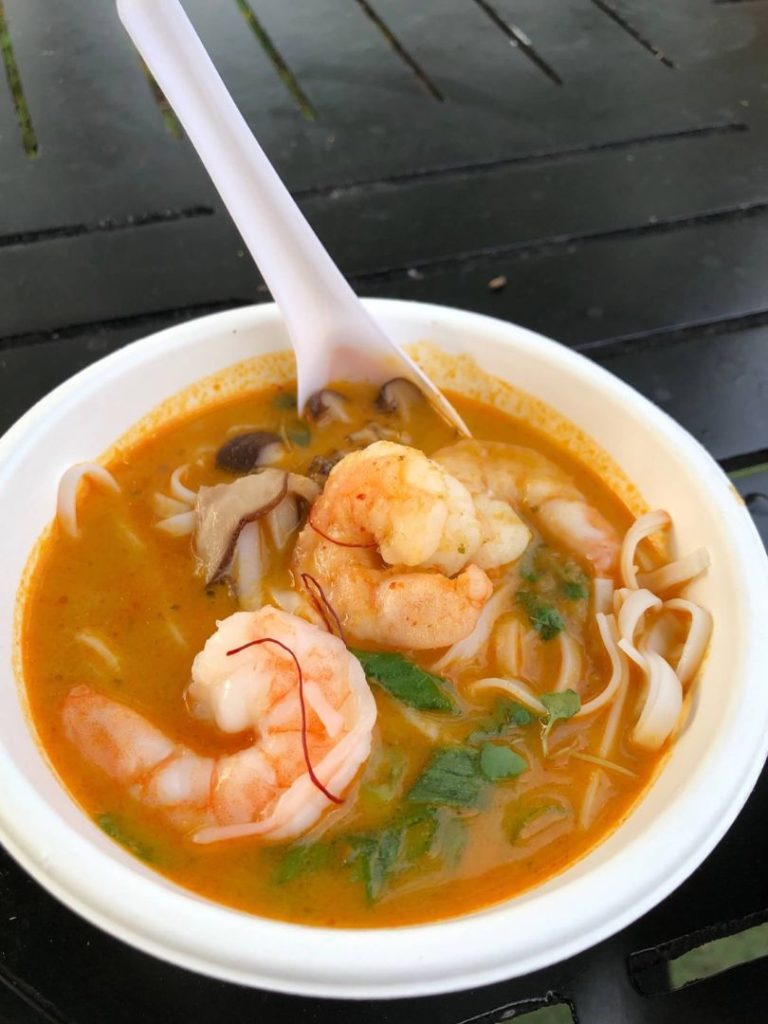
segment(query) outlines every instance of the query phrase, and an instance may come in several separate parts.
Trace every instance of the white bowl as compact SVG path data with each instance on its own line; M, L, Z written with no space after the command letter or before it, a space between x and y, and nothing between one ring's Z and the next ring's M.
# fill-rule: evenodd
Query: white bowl
M715 630L691 719L656 780L627 820L591 853L545 884L513 900L461 918L399 929L337 930L287 924L243 914L196 897L152 872L104 836L65 794L32 737L12 671L14 598L30 550L53 513L57 481L68 464L99 454L158 403L198 379L255 354L286 347L286 335L274 306L257 306L207 317L143 339L90 366L43 399L0 440L0 505L4 510L0 555L6 585L0 599L0 839L24 868L54 895L91 922L148 953L222 979L286 992L338 997L410 996L468 988L529 972L572 955L626 926L670 893L696 868L725 832L746 799L761 769L768 745L767 631L768 575L764 549L744 505L715 462L680 426L634 391L581 356L519 327L458 310L380 299L367 304L393 339L405 344L429 338L450 353L470 352L483 368L549 403L589 434L635 482L650 506L668 508L687 550L706 545L713 565L695 593L714 615Z

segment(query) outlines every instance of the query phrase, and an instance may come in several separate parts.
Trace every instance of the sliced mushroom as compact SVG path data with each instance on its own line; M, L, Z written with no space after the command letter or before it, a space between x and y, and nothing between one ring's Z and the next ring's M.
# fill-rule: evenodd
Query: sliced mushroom
M297 500L294 496L289 494L280 503L268 513L265 520L271 541L275 549L282 551L285 547L292 533L297 530L301 519Z
M321 489L317 483L308 477L293 473L289 473L288 478L288 492L302 499L308 504L312 504L319 495Z
M308 414L318 426L324 426L334 421L343 422L351 422L346 407L349 403L349 399L339 392L328 389L322 389L309 397L306 408Z
M300 526L302 518L302 503L310 506L319 495L321 489L316 482L300 474L288 473L287 493L284 499L266 515L266 523L273 544L276 549L282 551L285 547L291 535Z
M398 377L387 382L381 387L375 402L377 408L383 412L391 414L397 413L407 421L413 408L420 403L424 402L425 398L418 386L406 378Z
M288 474L280 470L268 468L258 473L242 477L232 483L200 488L196 505L197 525L195 540L196 549L207 585L221 578L228 570L239 535L245 525L264 516L279 504L288 492Z
M218 468L234 473L249 473L259 466L267 466L279 461L284 451L284 443L278 434L265 431L252 431L234 436L223 444L217 452L215 461Z
M392 429L372 421L353 433L347 436L346 440L350 441L358 448L367 446L379 440L388 440L407 445L411 443L410 435L402 431Z
M326 480L333 466L343 458L346 453L336 450L324 455L318 455L313 458L307 470L308 477L321 487L324 486Z

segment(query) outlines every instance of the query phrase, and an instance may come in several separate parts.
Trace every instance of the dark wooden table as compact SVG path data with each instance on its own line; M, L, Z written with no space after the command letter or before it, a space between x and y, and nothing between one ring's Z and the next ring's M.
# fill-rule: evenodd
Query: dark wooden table
M516 321L573 346L628 381L684 424L737 479L762 529L768 526L768 1L757 0L431 0L187 0L186 5L241 108L331 252L360 292L458 305ZM4 428L52 386L98 357L157 328L211 311L266 299L266 292L193 153L120 28L110 0L0 0L0 37L7 82L0 76L0 422ZM0 1020L9 1024L198 1021L398 1024L427 1018L437 1024L569 1021L598 1024L766 1022L768 975L764 959L671 992L666 962L688 948L768 919L768 778L766 774L733 829L696 874L661 906L619 935L569 962L512 982L444 998L358 1005L284 997L213 982L160 963L112 940L65 910L0 853Z

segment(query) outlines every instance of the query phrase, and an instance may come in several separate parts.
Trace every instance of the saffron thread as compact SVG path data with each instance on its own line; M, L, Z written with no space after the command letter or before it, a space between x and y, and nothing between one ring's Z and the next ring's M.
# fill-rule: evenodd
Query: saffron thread
M232 656L250 647L270 643L277 645L292 658L297 671L299 687L299 695L301 714L301 732L303 752L309 776L314 785L332 802L338 805L343 803L343 799L332 794L317 777L312 766L309 752L307 734L307 718L304 689L303 673L298 659L293 651L287 645L274 638L267 637L253 640L226 652L227 656Z

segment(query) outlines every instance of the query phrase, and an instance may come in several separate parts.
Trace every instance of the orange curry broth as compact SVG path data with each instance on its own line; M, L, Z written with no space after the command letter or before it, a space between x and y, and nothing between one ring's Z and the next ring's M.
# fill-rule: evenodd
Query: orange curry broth
M127 847L173 881L213 900L268 917L321 925L362 927L402 925L462 914L516 895L562 870L615 828L647 785L659 758L638 755L622 743L612 757L636 775L603 772L600 812L588 830L578 829L578 809L595 766L557 753L578 743L581 750L597 749L605 715L557 724L550 735L550 758L543 758L538 722L519 729L515 748L530 764L519 778L487 786L485 808L461 814L466 841L457 866L446 864L447 858L425 856L397 876L376 903L368 903L363 886L349 867L320 867L282 883L278 878L286 846L267 846L250 839L201 846L174 831L161 814L140 805L121 786L87 763L64 735L60 722L61 703L70 689L83 682L137 710L178 741L206 755L237 750L249 742L249 736L227 736L187 713L184 700L192 660L220 620L238 608L225 584L206 588L197 572L189 538L170 538L156 528L153 494L168 493L169 476L177 466L202 458L184 477L190 487L233 479L213 466L214 451L229 434L250 428L282 431L295 441L284 467L304 472L313 456L333 449L348 433L377 417L370 387L344 385L354 400L353 422L312 429L311 443L287 400L293 389L272 388L221 402L166 426L108 465L122 488L119 496L85 485L79 503L80 539L67 539L55 524L41 548L29 586L22 624L23 673L31 713L42 747L66 788L89 816L118 829ZM381 799L368 783L379 785L389 769L381 763L382 744L397 747L404 764L400 792L405 792L421 771L434 744L408 722L393 699L374 686L379 713L372 757L340 808L332 811L306 839L373 830L388 821L398 805ZM622 533L632 519L623 505L589 470L537 433L495 409L454 394L450 397L477 438L533 446L568 470L587 496ZM427 454L457 439L454 431L426 409L404 428ZM611 671L595 629L586 628L587 665L585 698L601 687ZM102 658L76 638L83 629L100 637L118 657L119 671L111 671ZM462 702L476 728L486 722L496 697L488 693L484 706ZM556 644L540 645L550 677L539 690L552 690L557 671ZM460 740L472 729L465 719L447 723L446 734ZM435 655L421 651L412 658L427 668ZM274 571L283 586L289 578L285 562ZM493 656L482 674L494 675Z

